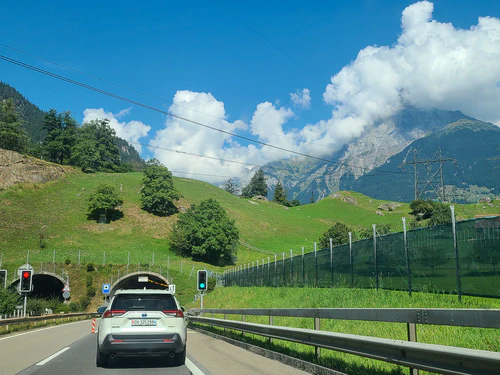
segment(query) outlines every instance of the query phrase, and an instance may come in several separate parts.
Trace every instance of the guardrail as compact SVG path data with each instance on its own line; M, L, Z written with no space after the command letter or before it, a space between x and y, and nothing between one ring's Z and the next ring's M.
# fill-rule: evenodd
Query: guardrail
M35 316L19 318L12 318L0 320L0 326L5 326L8 331L8 326L14 324L21 324L35 322L50 320L68 319L75 317L87 317L91 318L96 317L100 317L102 314L94 313L72 313L68 314L58 314Z
M326 308L320 309L189 309L189 320L191 321L259 335L267 337L315 346L317 356L320 356L320 347L410 367L410 374L418 374L418 369L452 375L491 375L499 373L500 363L500 353L496 352L422 343L416 342L416 324L422 324L487 328L500 328L500 309L366 309L344 308ZM322 331L320 331L320 318L327 319L335 319L407 323L408 333L408 341ZM272 325L274 316L298 317L307 317L314 318L314 330L285 327ZM246 315L269 316L269 325L244 322ZM198 315L208 313L223 315L225 319L209 318ZM242 321L227 320L227 314L242 315Z

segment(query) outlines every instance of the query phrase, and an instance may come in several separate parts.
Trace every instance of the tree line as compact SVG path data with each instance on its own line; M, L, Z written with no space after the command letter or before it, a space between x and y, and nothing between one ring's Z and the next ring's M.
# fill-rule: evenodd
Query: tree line
M268 187L266 182L265 175L262 169L258 169L252 177L250 181L241 191L241 197L246 198L252 198L257 196L268 197ZM287 194L280 180L278 181L273 196L273 201L288 207L292 207L302 205L296 198L290 201L287 198ZM229 178L224 185L224 190L234 195L239 195L240 191L240 186L233 178Z
M16 109L12 99L8 99L0 102L0 148L26 154L57 164L75 166L87 173L100 171L107 172L125 172L133 170L131 164L121 162L119 149L116 143L116 132L111 128L107 119L98 119L87 122L80 126L69 111L59 113L54 109L50 109L48 113L44 116L42 128L46 133L45 138L39 143L31 142L29 136L24 127L22 118Z

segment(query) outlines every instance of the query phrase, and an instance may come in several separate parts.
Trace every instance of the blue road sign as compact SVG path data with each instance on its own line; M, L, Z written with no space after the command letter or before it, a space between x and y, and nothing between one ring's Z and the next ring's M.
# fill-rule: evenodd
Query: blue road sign
M109 294L110 292L110 284L102 284L102 293L105 294Z

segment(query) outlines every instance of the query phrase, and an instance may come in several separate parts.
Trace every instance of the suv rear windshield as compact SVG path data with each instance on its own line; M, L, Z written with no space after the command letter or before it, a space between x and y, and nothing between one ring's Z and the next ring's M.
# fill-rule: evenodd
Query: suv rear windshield
M177 310L177 306L173 296L168 294L120 294L116 296L111 309L114 310L139 311L154 311L173 310Z

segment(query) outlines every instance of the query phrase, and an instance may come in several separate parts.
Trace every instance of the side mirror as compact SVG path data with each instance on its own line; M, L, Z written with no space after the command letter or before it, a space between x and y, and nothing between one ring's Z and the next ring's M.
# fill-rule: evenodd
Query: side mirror
M185 312L185 309L182 305L180 308L182 311L183 312Z

